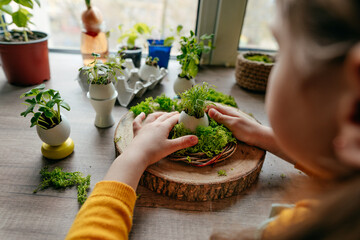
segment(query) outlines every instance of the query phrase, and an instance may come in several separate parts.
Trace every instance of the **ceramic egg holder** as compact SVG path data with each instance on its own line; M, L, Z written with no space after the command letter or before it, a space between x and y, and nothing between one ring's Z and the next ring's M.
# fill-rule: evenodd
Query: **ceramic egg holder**
M132 100L136 97L140 98L148 90L152 90L155 86L161 82L168 72L165 68L158 68L157 71L146 74L139 75L140 70L134 66L132 59L127 58L123 65L125 68L124 70L116 72L116 76L117 81L114 81L115 87L118 94L117 99L120 105L126 108ZM80 71L78 79L80 86L84 92L89 92L89 85L87 82L87 78L86 74L82 71ZM145 73L142 70L141 73Z
M94 123L96 127L103 128L107 128L113 126L115 122L113 117L112 114L112 110L114 106L116 99L118 95L118 92L114 90L112 96L108 98L103 99L99 98L95 98L90 94L90 90L87 94L87 96L96 113L95 121Z
M65 115L61 114L61 118L62 120L59 124L54 127L50 129L43 129L37 125L36 127L37 133L39 137L43 142L41 149L41 151L44 157L55 160L62 159L70 155L74 150L74 144L73 140L69 137L70 135L70 126L69 122L65 116Z

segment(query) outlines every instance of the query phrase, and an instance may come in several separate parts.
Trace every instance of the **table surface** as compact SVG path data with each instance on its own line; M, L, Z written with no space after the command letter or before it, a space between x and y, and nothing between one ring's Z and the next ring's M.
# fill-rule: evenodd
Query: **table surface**
M116 125L106 129L100 129L94 126L95 113L91 105L75 79L82 62L81 56L76 54L50 53L51 80L46 82L46 87L59 90L62 96L71 105L71 111L65 113L71 125L71 137L75 144L75 152L65 159L58 161L48 160L43 157L40 150L42 142L38 137L35 128L30 128L30 118L21 117L20 114L25 108L19 96L33 87L19 87L8 84L3 72L0 71L0 231L0 239L64 239L80 207L77 201L76 187L61 191L49 189L32 194L40 181L39 170L45 166L52 168L58 166L67 171L81 171L86 175L91 174L91 190L97 182L101 181L115 157L115 150L113 137ZM297 176L302 174L291 165L267 152L264 165L257 183L250 189L237 196L209 202L183 202L159 195L140 186L136 192L140 196L136 204L130 239L207 239L215 232L226 232L256 226L267 218L272 203L283 201L285 186ZM234 68L212 67L202 67L196 79L197 84L205 81L216 86L219 91L234 96L240 109L255 116L263 125L269 125L264 108L264 95L248 92L238 86L235 81L235 72ZM155 89L146 92L142 98L136 98L131 102L131 106L150 96L155 97L163 93L171 97L175 96L172 87L180 68L176 61L169 61L169 75ZM113 113L116 123L129 109L116 104Z

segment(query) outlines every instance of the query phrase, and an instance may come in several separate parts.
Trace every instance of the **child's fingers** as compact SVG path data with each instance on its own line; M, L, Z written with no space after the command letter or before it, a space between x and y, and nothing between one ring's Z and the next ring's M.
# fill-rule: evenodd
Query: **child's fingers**
M207 109L208 112L211 109L215 109L221 113L227 115L235 117L238 117L239 115L239 114L236 110L231 107L225 106L221 104L218 104L214 105L209 105Z
M149 114L146 119L145 122L147 122L147 123L155 121L156 119L165 114L167 113L163 112L154 112L156 113Z
M165 121L171 117L175 115L177 115L180 113L176 112L169 112L171 113L167 113L158 117L157 121L161 121L161 122Z
M170 129L174 127L174 125L178 123L179 115L179 113L175 114L174 114L166 119L164 122L164 124L167 124Z
M169 140L168 139L169 144L168 151L169 149L169 154L185 148L187 148L195 145L198 143L198 139L197 136L193 135L187 135L175 139Z
M214 108L210 108L208 112L208 115L212 118L217 122L222 124L231 129L231 126L236 122L236 118L232 116L230 116L223 114Z
M134 131L142 127L141 126L141 125L146 116L144 112L140 113L133 121L133 127Z

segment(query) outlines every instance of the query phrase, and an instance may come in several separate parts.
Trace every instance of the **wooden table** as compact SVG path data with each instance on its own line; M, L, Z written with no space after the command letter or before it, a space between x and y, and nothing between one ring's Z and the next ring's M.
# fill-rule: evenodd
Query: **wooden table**
M0 73L0 239L63 239L68 231L79 208L76 197L76 187L65 191L45 190L33 195L33 191L40 182L39 170L47 165L51 168L58 166L62 167L67 171L82 171L85 175L91 174L91 188L103 178L115 156L113 136L116 125L107 129L99 129L94 126L95 113L85 95L76 81L77 70L82 64L81 56L76 54L50 53L50 62L52 79L45 83L47 87L59 90L62 96L71 106L71 111L66 113L71 125L71 137L75 143L75 152L62 161L53 161L43 158L40 151L41 143L34 128L30 128L30 118L21 117L20 114L25 108L19 96L32 87L16 87L8 84L2 71ZM268 153L257 184L249 190L238 196L216 201L194 203L178 201L159 195L139 186L137 193L141 195L136 204L132 231L129 239L207 239L214 232L236 230L258 225L268 216L271 203L282 201L285 185L300 173L289 164ZM254 115L262 124L269 125L264 109L264 95L247 92L235 84L234 68L210 67L202 67L196 79L197 84L205 81L217 86L218 90L235 97L240 109ZM174 96L172 86L180 67L177 62L171 61L169 65L169 74L159 86L148 92L140 99L133 99L132 105L150 96L155 97L163 92L170 96ZM116 122L127 112L127 108L116 105L113 111Z

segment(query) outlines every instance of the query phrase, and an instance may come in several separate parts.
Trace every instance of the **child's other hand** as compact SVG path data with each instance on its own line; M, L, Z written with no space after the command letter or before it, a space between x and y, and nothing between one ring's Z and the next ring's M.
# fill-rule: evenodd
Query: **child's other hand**
M222 124L228 128L238 140L242 141L250 145L259 145L259 136L263 135L261 134L263 126L247 115L238 111L234 108L222 105L223 104L217 104L215 105L209 105L207 109L208 115L212 118L217 122Z
M196 145L199 139L196 136L190 135L171 140L168 137L171 130L178 121L179 113L177 112L166 113L162 112L157 112L152 114L151 114L146 117L144 113L142 113L135 118L133 122L133 126L134 138L129 147L133 151L141 152L146 158L146 162L147 166L152 164L172 153L178 150Z

